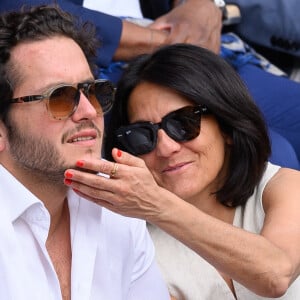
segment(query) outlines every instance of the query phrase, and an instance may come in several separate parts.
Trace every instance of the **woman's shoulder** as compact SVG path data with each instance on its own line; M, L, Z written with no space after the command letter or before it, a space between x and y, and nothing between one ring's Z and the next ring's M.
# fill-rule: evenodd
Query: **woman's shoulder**
M300 208L300 171L292 169L286 168L282 168L274 165L269 166L273 169L277 167L277 171L272 175L266 183L263 192L263 205L265 209L266 209L275 205L283 205L283 206L287 205L292 206L294 202L299 205L299 210Z
M266 188L270 188L274 189L277 188L290 186L300 190L300 171L294 169L282 167L268 163L268 165L263 177L262 182L266 177L267 179L267 184Z

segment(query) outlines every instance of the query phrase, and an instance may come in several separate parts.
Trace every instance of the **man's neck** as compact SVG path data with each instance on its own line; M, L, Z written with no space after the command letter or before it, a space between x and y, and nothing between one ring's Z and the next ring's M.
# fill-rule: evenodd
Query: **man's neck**
M72 258L70 226L70 218L68 204L67 199L65 199L61 210L56 213L51 219L51 223L46 245L48 252L59 280L63 299L67 300L71 299L71 264Z
M61 204L61 202L57 203L56 202L51 205L51 209L50 209L46 206L50 214L50 227L48 237L48 239L56 232L58 228L66 225L66 221L70 219L69 216L69 211L68 202L67 198L64 198L64 200ZM68 224L67 228L70 225Z

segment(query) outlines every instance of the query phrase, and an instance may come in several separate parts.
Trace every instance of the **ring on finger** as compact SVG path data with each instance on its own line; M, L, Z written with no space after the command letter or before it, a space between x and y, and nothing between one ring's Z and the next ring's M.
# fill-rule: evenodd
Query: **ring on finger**
M114 163L113 168L110 173L110 177L112 178L115 177L116 174L118 169L118 164L116 163Z

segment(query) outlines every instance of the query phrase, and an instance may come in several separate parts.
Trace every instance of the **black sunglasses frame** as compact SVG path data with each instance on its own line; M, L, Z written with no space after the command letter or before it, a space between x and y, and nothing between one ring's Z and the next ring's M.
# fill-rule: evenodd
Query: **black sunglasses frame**
M98 80L84 82L73 85L64 84L58 85L50 89L43 94L39 95L32 95L20 97L9 100L9 103L23 103L37 101L48 100L47 105L47 109L50 115L55 119L61 120L69 118L76 110L78 106L80 99L80 93L82 92L92 104L90 100L90 93L91 87L94 87L95 97L100 106L102 110L103 115L110 111L113 105L114 100L115 88L112 82L108 80L102 79L96 79ZM51 104L49 103L53 94L63 88L67 88L70 87L76 89L75 97L72 98L73 102L73 106L67 115L58 117L53 112L51 109ZM108 92L99 95L101 99L98 99L96 91L97 87L105 87L105 92L108 88ZM97 107L94 107L96 110L98 114Z
M157 141L157 133L159 129L163 129L167 135L177 142L182 142L191 140L195 138L200 134L201 120L201 115L210 113L207 107L203 105L198 105L194 106L187 106L171 112L162 118L161 122L156 123L150 122L137 122L118 128L115 132L117 147L134 155L142 155L151 152L156 147ZM131 142L129 142L129 136L133 134L140 135L140 137L142 133L138 131L143 129L150 134L144 134L143 138L147 139L147 145L142 143L143 149L139 149ZM180 122L179 126L181 125L180 120L185 119L186 124L184 124L187 128L176 128L176 132L169 128L169 124L170 120L176 121ZM179 129L183 131L180 133ZM185 130L187 129L194 129L192 130ZM172 124L172 125L174 129L174 124Z

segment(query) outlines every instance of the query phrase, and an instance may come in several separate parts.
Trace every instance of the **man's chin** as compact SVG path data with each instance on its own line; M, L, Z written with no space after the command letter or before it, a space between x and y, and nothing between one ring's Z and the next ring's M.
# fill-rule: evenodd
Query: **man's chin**
M93 174L97 174L99 172L91 170L80 167L79 167L76 165L77 161L84 160L99 160L101 159L101 155L93 153L88 153L86 154L78 157L78 158L74 163L65 168L68 169L74 169L85 172Z

